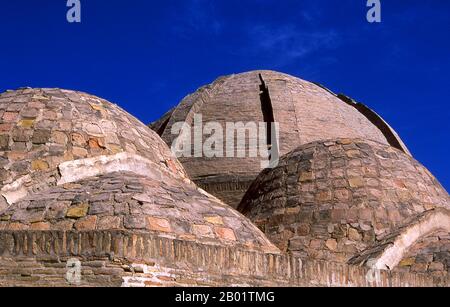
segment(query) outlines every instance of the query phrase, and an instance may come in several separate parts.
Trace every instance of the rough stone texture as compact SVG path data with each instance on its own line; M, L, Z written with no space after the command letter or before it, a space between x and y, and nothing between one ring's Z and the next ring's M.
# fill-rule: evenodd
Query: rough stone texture
M0 213L0 230L33 229L34 225L45 223L50 230L101 230L124 229L128 230L161 233L166 237L218 244L242 245L249 249L257 249L276 252L277 248L270 243L256 226L233 209L201 191L196 186L176 177L166 176L162 181L127 172L119 172L106 174L48 189L44 192L31 195ZM64 222L63 227L59 226Z
M341 139L313 143L299 147L282 158L277 168L263 171L250 188L238 209L264 231L270 240L283 251L288 251L307 259L316 259L340 262L345 262L390 234L406 220L433 208L450 208L449 195L426 169L405 153L386 145L364 140Z
M184 170L161 139L150 129L116 105L94 96L78 92L55 89L21 89L0 94L0 113L4 113L0 120L0 192L12 203L30 193L42 190L55 185L59 178L57 168L60 163L85 158L116 154L122 152L139 155L153 162L163 169L184 175Z
M192 126L194 113L202 114L204 123L212 121L221 123L224 130L227 122L264 122L265 117L260 96L261 75L268 89L273 110L274 121L279 123L280 134L279 147L280 154L283 155L301 145L320 140L343 138L361 138L389 144L385 133L393 134L391 130L386 132L382 131L354 106L342 100L328 90L309 82L281 73L270 71L253 71L251 72L222 77L185 98L177 107L167 113L158 121L150 125L169 145L173 145L174 139L178 136L171 133L172 126L178 122L185 122ZM261 158L250 158L246 151L247 158L181 158L180 160L193 180L207 191L220 198L233 207L237 206L251 183L261 171ZM393 138L403 144L396 134ZM383 122L375 113L374 117Z
M349 263L353 265L366 265L370 267L381 269L393 269L404 272L426 272L435 276L446 276L450 269L450 210L440 208L430 210L404 222L403 225L372 247L351 259Z
M135 287L188 286L274 286L278 287L289 286L321 287L325 286L370 287L416 286L420 287L441 286L450 286L449 276L439 278L425 274L417 273L391 272L371 270L367 268L312 260L305 261L295 256L266 253L228 246L220 246L159 237L152 234L136 233L125 231L88 231L84 232L40 231L0 231L0 286L114 286ZM73 263L73 258L81 262L80 279L77 284L67 278L68 263Z
M250 220L198 187L187 178L183 168L158 135L116 106L99 98L78 92L48 89L23 89L0 94L0 286L449 286L448 263L448 234L443 227L432 228L433 232L422 234L416 242L403 246L398 268L391 272L339 262L358 251L369 254L376 244L394 236L392 229L409 217L440 207L448 208L448 195L430 173L406 154L392 148L393 136L386 134L385 125L358 111L358 107L338 101L335 95L306 82L273 72L261 72L270 88L276 116L282 119L294 112L303 122L284 123L282 152L298 141L302 144L341 129L346 135L354 133L380 142L344 139L312 143L290 153L276 169L262 173L250 190L249 205L242 204L244 210L253 211L255 220L278 246L290 253L282 253ZM251 107L236 117L255 119L254 87L258 91L257 72L225 78L187 98L184 111L182 104L153 126L162 134L176 116L188 117L205 104L206 109L240 96L242 88ZM240 164L231 158L223 163L212 160L197 164L200 172L211 170L204 179L209 188L237 203L258 170L245 167L249 160ZM323 132L323 123L313 128L315 121L331 120L333 124L327 132ZM222 171L232 164L237 167L223 177ZM219 116L218 109L206 112L212 118ZM440 226L444 225L445 220L432 220ZM420 217L416 228L424 229ZM69 278L79 274L79 283ZM287 99L298 96L301 103ZM350 122L360 120L361 127ZM79 272L74 271L79 263L81 267Z
M435 234L424 238L411 247L400 263L398 267L395 268L396 271L418 273L416 272L425 273L436 277L443 276L447 276L450 272L450 236L449 232L439 232Z

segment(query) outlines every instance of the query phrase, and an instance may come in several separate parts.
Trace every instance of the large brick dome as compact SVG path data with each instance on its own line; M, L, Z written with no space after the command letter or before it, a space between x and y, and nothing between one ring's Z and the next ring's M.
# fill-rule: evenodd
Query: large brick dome
M363 105L356 103L342 95L336 95L321 86L281 73L270 71L254 71L223 77L188 96L176 107L151 126L170 146L180 139L171 132L175 124L182 121L192 126L194 114L201 114L204 123L219 122L225 130L226 122L257 122L279 122L279 145L277 149L280 155L284 155L298 146L320 140L340 138L361 138L391 145L403 151L408 151L396 133L375 113ZM181 161L191 178L204 189L220 198L232 206L236 207L250 184L261 170L261 157L251 158L247 147L246 158L215 157L211 158L201 157L180 157ZM204 140L210 136L202 136Z
M184 170L163 141L151 130L135 118L116 105L97 97L79 92L56 89L27 89L5 92L0 95L0 192L10 204L29 194L55 185L61 178L60 164L64 162L103 156L112 156L122 153L139 156L154 163L158 168L184 176ZM0 208L6 206L4 201Z
M358 139L339 139L335 140L314 142L299 147L282 158L278 167L271 170L264 170L253 183L241 203L238 209L264 231L270 240L280 248L306 258L341 262L345 262L362 251L380 241L408 220L434 208L443 208L450 209L450 199L448 194L431 173L415 160L399 150L382 143Z

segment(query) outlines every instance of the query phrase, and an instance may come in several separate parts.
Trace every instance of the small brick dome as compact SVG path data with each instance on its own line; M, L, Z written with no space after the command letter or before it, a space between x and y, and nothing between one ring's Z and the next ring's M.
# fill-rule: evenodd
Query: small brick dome
M105 155L113 155L123 152L138 155L169 171L185 176L184 170L163 141L150 129L116 105L97 97L79 92L57 89L27 89L0 93L0 185L1 193L10 204L30 192L35 192L55 185L60 178L58 167L63 162Z
M450 199L448 194L430 172L414 159L402 152L385 144L359 139L339 139L335 140L315 142L301 146L283 157L278 167L272 170L264 170L253 183L239 206L239 210L264 231L270 240L281 249L286 250L307 258L344 262L388 235L406 219L435 208L450 208Z
M194 114L201 114L204 122L220 122L224 128L227 122L257 122L279 122L279 155L283 155L301 145L320 140L343 138L359 138L376 141L394 146L408 153L408 151L396 133L375 113L363 105L355 103L350 99L341 95L335 95L325 88L289 75L272 71L253 71L240 74L221 77L211 84L201 88L196 92L188 96L176 107L151 126L169 145L173 145L177 135L173 135L171 130L175 123L184 122L192 126ZM246 151L246 158L217 157L213 158L200 157L183 157L179 159L192 179L203 188L234 207L238 205L249 185L261 171L261 158L251 158Z

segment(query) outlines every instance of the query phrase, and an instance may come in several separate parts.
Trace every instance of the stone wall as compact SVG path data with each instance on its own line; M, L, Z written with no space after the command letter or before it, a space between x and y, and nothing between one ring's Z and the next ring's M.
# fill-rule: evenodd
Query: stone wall
M369 264L374 268L384 269L388 268L403 272L426 273L430 275L438 277L447 275L449 271L450 257L450 211L444 208L432 209L409 220L404 225L393 232L383 240L349 260L348 264L355 265L360 265Z
M32 195L5 210L0 212L0 230L56 230L67 231L118 230L122 229L129 231L159 233L174 239L195 240L199 242L229 245L239 244L244 245L249 249L259 249L265 251L279 251L276 247L268 240L260 230L247 219L227 205L199 189L195 185L173 176L165 175L156 168L140 166L148 172L146 177L129 172L114 172L88 178L48 189L44 192ZM93 163L85 163L82 159L73 163L82 164L83 169ZM73 168L74 177L81 173L80 168ZM120 164L120 159L115 166L126 167L127 163ZM99 168L98 162L92 169Z
M125 152L145 158L162 168L179 176L186 176L183 168L157 134L119 107L105 100L85 93L56 89L26 89L0 93L0 211L30 194L41 191L56 185L60 177L57 167L64 162L101 156L109 156Z
M384 133L364 115L352 105L345 103L334 94L312 83L281 73L270 71L253 71L245 73L222 77L185 98L173 111L166 114L152 126L170 146L174 145L174 140L179 136L172 134L172 127L178 122L184 122L192 127L194 114L201 114L204 124L211 122L219 122L225 132L228 123L262 123L274 121L279 124L279 153L283 155L301 145L320 140L333 139L340 137L367 139L389 144ZM212 185L213 189L209 190L209 185L202 185L206 190L233 207L238 205L244 194L242 190L231 185L229 190L225 190L226 186L218 175L224 175L238 178L240 183L248 181L241 177L251 177L250 182L262 171L261 162L267 159L262 157L251 157L248 144L241 152L245 154L244 158L230 158L229 154L224 157L182 157L180 160L192 180L198 184L207 183ZM266 144L258 143L258 150L265 150ZM201 135L204 145L210 134ZM263 96L260 90L266 87L267 91ZM221 186L218 194L214 189L217 185ZM222 148L226 151L227 145L225 141ZM195 134L192 128L191 136ZM251 143L249 138L246 143Z
M199 187L211 194L222 200L226 200L226 204L227 204L234 208L239 204L246 192L251 185L255 178L255 176L250 176L240 175L238 176L230 174L221 174L219 175L213 175L203 178L196 179L195 182Z
M312 143L298 148L282 158L277 168L263 171L251 186L238 209L260 228L275 245L283 251L288 251L306 259L311 259L341 262L345 263L351 258L383 240L409 219L434 208L449 208L449 196L433 176L419 163L406 154L392 147L370 141L354 139L341 139Z
M0 231L0 286L384 286L450 286L448 276L437 278L421 274L381 271L370 271L366 268L329 262L311 261L303 261L293 256L250 251L240 248L235 248L169 239L146 234L139 234L121 231L63 232L37 231ZM67 272L72 273L75 260L81 261L80 282L67 277Z
M444 276L450 272L450 233L442 232L428 237L424 238L415 244L408 252L400 263L397 269L398 271L407 272L418 272L431 274L435 276Z

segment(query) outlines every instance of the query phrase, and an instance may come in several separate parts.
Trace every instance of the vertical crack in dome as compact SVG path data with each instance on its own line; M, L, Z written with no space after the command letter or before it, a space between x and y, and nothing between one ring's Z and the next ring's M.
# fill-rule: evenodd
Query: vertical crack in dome
M264 121L266 125L266 143L268 147L268 154L269 152L268 158L270 162L274 157L279 157L278 142L273 139L276 134L276 130L275 121L272 102L269 89L264 80L262 74L258 74L261 81L260 90L261 109L263 114Z
M382 119L376 120L351 105L345 103L335 94L321 86L278 72L262 70L237 74L220 78L183 99L173 112L166 114L152 126L170 146L174 145L175 136L170 133L174 123L183 122L192 126L193 114L201 114L204 122L220 123L224 128L227 123L265 123L270 125L266 136L262 135L261 138L266 138L269 151L274 155L282 156L299 146L317 141L341 138L356 138L374 141L400 148L407 153L406 146L399 146L400 141L394 144L396 136L392 129L388 129ZM267 157L261 155L254 157L246 153L246 157L235 159L226 156L202 157L181 157L180 160L192 180L206 190L233 207L237 206L251 183L266 165ZM279 133L279 142L275 145L273 141L274 132ZM263 153L266 148L259 148ZM270 161L274 162L273 156Z

